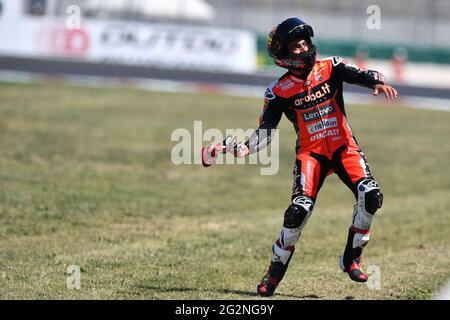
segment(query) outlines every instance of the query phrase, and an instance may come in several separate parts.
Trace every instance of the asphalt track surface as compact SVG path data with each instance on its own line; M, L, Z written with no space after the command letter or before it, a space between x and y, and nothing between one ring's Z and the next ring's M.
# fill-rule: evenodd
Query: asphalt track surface
M225 84L255 86L259 86L266 87L281 74L266 73L260 72L253 74L246 74L215 72L196 71L169 69L164 69L153 67L105 63L82 62L70 60L55 60L2 56L0 59L0 70L18 71L49 75L50 76L62 76L66 75L108 77L117 78L131 78L154 79L178 81L186 81L209 85L214 84ZM407 96L413 96L425 98L433 98L450 99L450 90L438 88L419 87L402 85L397 84L396 87L400 94ZM358 93L366 93L368 89L348 84L345 88L347 92Z

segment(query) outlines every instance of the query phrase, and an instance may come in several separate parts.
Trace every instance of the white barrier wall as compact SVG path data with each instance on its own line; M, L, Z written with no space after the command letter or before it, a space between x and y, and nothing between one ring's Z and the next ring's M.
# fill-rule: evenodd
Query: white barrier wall
M199 69L203 70L237 72L252 72L256 70L257 42L256 37L253 33L239 30L212 28L199 26L137 23L83 20L80 28L67 28L67 19L60 19L28 16L23 14L18 1L7 1L3 6L3 11L0 17L0 55L8 55L32 57L66 58L77 59L95 62L108 62L124 64L141 65L175 68Z

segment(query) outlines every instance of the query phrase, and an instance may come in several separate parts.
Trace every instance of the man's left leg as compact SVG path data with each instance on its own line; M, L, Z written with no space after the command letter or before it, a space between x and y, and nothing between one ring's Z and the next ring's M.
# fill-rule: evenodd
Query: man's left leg
M363 249L369 241L370 237L370 229L373 217L376 211L382 206L383 196L377 183L373 178L364 155L359 149L351 148L347 148L338 155L336 172L344 183L354 192L356 199L356 203L353 210L352 221L349 231L346 246L343 255L339 259L339 263L342 270L347 273L352 280L359 282L366 282L368 278L366 274L361 270L362 256Z

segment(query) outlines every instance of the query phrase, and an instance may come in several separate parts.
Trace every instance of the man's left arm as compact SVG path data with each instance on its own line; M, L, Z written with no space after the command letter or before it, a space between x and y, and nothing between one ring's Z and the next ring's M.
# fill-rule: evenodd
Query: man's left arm
M386 83L383 74L377 71L373 70L364 70L353 64L348 63L341 58L337 57L332 57L333 67L333 74L340 80L352 84L357 84L369 88L373 89L373 95L377 95L381 93L385 93L386 99L394 100L398 98L398 93L396 89Z

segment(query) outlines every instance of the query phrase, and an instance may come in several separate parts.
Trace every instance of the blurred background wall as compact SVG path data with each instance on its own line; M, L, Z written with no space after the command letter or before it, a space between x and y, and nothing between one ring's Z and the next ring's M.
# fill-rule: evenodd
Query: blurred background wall
M318 46L320 58L338 55L361 67L381 70L390 82L423 87L450 88L450 1L446 0L277 0L39 0L0 0L0 67L14 69L11 61L3 60L1 56L16 57L39 57L140 66L216 72L249 73L268 72L275 75L280 72L266 52L266 36L273 26L290 16L297 16L313 26L315 33L314 40ZM79 26L73 20L78 14L80 18Z
M379 43L391 42L423 46L442 46L450 48L450 43L448 39L450 27L450 2L446 0L398 0L394 1L384 0L286 0L282 1L270 0L234 0L228 1L208 0L221 13L213 23L222 26L234 26L253 30L260 33L266 33L268 28L286 17L294 15L301 17L307 22L313 25L319 38L349 41L360 40ZM367 8L372 5L378 5L381 10L381 29L373 31L366 28Z
M433 46L450 48L449 34L450 26L450 0L398 0L394 1L384 0L227 0L117 0L29 0L29 7L39 7L43 3L47 2L49 7L48 12L55 15L65 15L67 6L75 3L80 6L85 17L123 20L192 22L203 23L213 26L232 28L248 29L265 35L271 27L287 17L295 15L301 17L307 22L313 25L319 38L353 41L360 40L382 43L388 42L416 45L423 47ZM372 5L377 5L381 8L382 29L375 31L366 28L367 8Z

